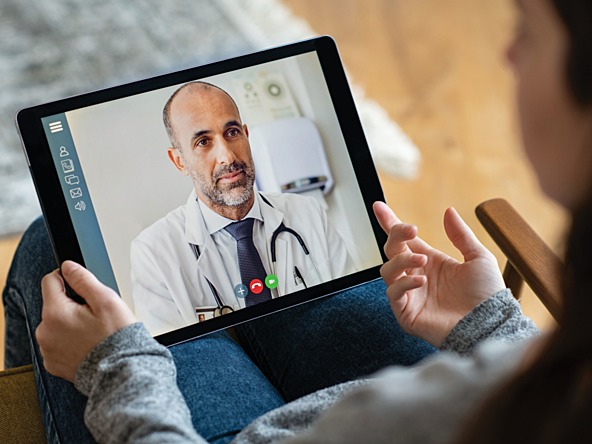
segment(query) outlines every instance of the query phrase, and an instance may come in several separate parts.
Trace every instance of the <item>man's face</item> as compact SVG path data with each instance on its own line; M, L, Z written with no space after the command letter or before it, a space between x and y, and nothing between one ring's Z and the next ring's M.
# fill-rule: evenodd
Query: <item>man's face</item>
M248 139L248 129L241 122L237 108L229 97L223 92L215 88L198 85L181 91L174 99L170 111L171 122L180 149L169 149L169 156L179 170L192 177L198 197L211 208L216 211L221 207L239 207L245 205L252 200L255 171Z

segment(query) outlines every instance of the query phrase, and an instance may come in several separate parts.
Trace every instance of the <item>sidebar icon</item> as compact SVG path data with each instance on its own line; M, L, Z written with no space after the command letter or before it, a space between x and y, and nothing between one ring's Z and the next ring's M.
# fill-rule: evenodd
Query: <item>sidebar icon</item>
M62 122L60 121L56 121L54 122L50 122L49 125L50 132L53 133L64 131L63 130Z

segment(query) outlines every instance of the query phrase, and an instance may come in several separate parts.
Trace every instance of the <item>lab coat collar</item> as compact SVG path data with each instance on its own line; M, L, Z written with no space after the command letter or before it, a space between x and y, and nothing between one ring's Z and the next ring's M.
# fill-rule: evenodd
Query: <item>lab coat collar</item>
M206 245L211 238L209 228L213 229L220 223L220 219L229 221L217 229L222 228L232 221L219 215L211 210L219 219L212 226L208 227L204 219L204 215L201 210L202 206L210 210L203 204L199 205L197 196L194 190L193 190L187 200L185 207L185 241L202 247ZM254 204L246 217L254 217L264 222L264 227L267 239L271 239L273 232L281 225L283 218L283 213L276 208L273 208L262 200L259 191L255 190L255 199ZM268 195L267 199L271 201Z
M207 231L211 235L223 229L227 226L235 221L219 214L211 209L202 201L198 197L197 202L205 223ZM263 219L261 215L259 199L256 198L251 208L243 219L253 218L263 222Z

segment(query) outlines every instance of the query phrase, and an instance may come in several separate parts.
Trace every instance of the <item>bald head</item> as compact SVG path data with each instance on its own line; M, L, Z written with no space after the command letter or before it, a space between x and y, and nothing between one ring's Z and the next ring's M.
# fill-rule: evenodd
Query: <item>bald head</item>
M198 198L210 208L225 217L239 221L250 209L254 201L253 187L255 178L255 170L249 143L247 126L242 123L236 103L225 91L213 85L203 82L194 82L181 86L168 100L163 111L163 118L172 146L167 150L169 158L179 171L192 178Z
M196 102L203 101L208 95L221 95L232 104L240 121L240 114L235 101L226 91L219 87L209 83L201 81L194 81L185 84L178 88L170 97L167 101L163 109L163 122L171 144L174 148L181 149L181 146L175 130L173 105L177 98L183 98L193 100Z

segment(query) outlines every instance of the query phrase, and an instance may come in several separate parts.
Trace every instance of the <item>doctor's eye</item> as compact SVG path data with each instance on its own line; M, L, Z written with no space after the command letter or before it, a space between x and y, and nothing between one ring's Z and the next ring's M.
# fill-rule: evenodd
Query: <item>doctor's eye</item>
M228 130L227 135L231 137L236 137L240 135L241 133L241 131L235 128L233 128Z
M199 139L196 143L196 147L204 147L208 145L209 143L209 139L207 138L201 138L203 139Z

